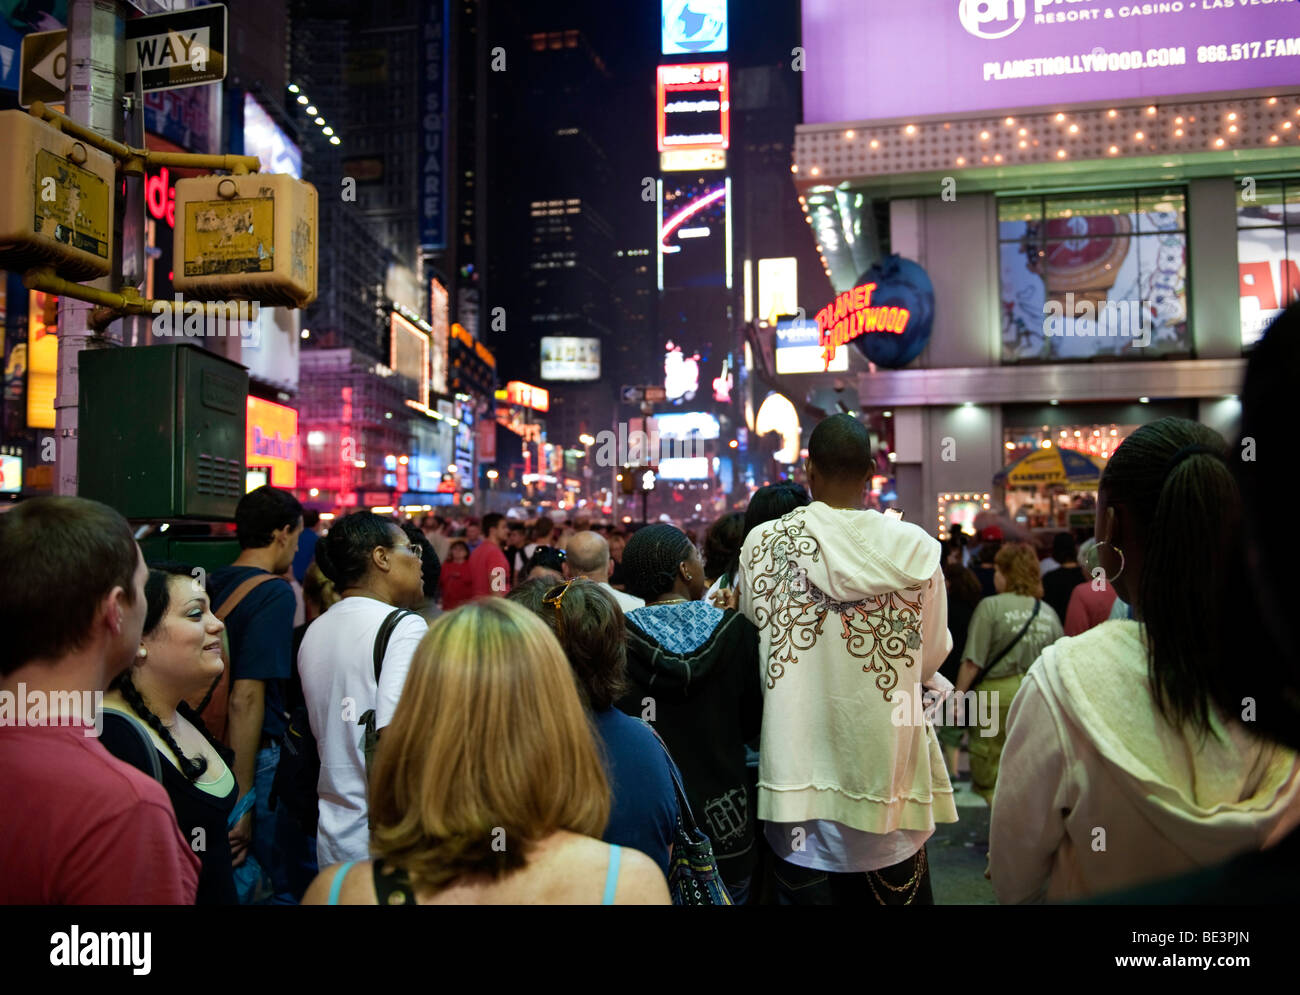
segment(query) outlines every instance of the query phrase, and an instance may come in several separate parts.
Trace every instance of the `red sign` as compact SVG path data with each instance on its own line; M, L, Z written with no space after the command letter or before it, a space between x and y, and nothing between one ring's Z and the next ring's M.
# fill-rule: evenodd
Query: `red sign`
M724 62L658 66L657 86L657 147L660 152L675 149L711 149L724 150L729 147L729 97L728 64Z
M549 408L549 392L545 389L517 381L511 381L506 384L507 401L511 404L531 408L540 412L547 412Z
M870 299L877 283L870 283L856 287L837 296L835 300L817 313L816 321L820 334L823 357L828 367L838 347L866 333L879 332L902 334L906 329L910 314L908 309L895 306L872 306Z

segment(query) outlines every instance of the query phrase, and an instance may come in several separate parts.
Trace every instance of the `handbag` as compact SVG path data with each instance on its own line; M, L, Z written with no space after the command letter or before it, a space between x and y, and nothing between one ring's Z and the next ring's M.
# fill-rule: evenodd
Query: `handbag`
M646 723L665 753L678 804L678 817L675 829L668 881L668 886L673 906L729 906L734 904L720 876L709 838L697 825L669 750L659 734Z

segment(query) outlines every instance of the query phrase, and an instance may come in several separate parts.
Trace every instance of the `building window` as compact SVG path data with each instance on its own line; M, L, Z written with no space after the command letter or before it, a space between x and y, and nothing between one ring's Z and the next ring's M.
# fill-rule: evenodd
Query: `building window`
M1239 187L1237 194L1237 234L1242 344L1244 349L1254 344L1272 321L1292 301L1300 300L1300 181L1251 182Z
M1156 188L1043 197L1001 198L998 203L1002 349L1003 363L1130 359L1141 360L1192 354L1187 315L1187 253L1185 192L1181 189Z

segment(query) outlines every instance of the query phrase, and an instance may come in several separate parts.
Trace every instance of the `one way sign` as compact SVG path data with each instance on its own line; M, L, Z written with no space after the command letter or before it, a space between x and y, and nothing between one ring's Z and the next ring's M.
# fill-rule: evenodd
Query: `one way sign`
M143 72L142 89L148 91L171 89L222 81L226 74L227 28L227 8L219 3L129 20L125 25L126 58L124 88L127 93L134 91L136 71ZM26 35L22 42L19 104L26 108L36 101L59 104L65 100L68 66L66 29Z

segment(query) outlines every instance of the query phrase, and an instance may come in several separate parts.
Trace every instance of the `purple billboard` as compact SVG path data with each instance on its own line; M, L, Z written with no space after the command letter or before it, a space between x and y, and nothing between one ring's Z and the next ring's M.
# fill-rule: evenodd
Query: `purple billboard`
M811 124L1030 108L1296 86L1300 81L1300 0L1178 0L1134 3L1127 0L838 0L802 0L804 122Z

